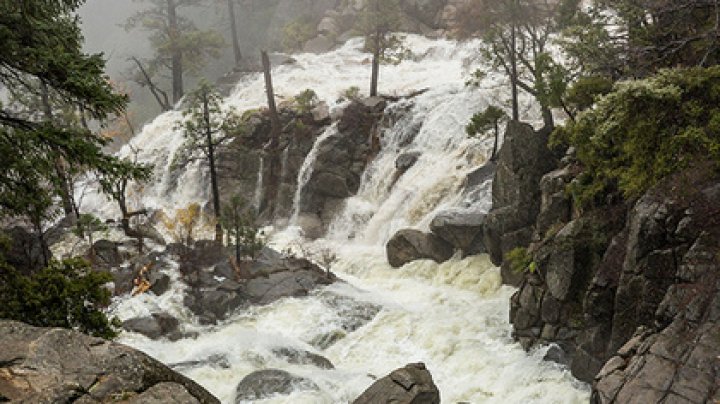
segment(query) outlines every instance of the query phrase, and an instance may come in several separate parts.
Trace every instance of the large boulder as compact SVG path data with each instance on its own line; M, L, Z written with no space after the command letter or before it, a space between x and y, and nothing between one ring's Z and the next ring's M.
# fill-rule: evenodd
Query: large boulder
M396 233L388 242L386 246L386 251L389 263L394 267L400 267L407 263L417 260L424 259L430 259L440 263L448 260L453 256L454 252L452 245L432 233L425 233L419 230L411 229L404 229Z
M179 324L179 320L172 316L166 313L155 313L149 316L134 318L125 321L121 324L125 330L138 333L146 336L152 339L157 339L177 331Z
M22 323L10 321L0 321L0 401L35 403L84 402L112 402L119 398L135 403L157 403L164 402L187 403L219 403L219 400L198 384L143 353L123 345L92 337L67 329L33 327Z
M283 370L271 369L266 369L251 373L243 378L239 383L236 389L236 393L235 402L239 404L245 402L264 399L277 394L287 395L297 390L319 390L318 386L312 381Z
M441 212L437 214L430 224L430 228L432 232L456 248L461 250L466 253L470 253L477 254L485 252L485 249L482 240L486 214L484 212L461 210L454 209Z
M354 404L440 404L440 393L432 378L432 376L423 363L414 363L395 370L387 376L380 379L374 383L353 402Z

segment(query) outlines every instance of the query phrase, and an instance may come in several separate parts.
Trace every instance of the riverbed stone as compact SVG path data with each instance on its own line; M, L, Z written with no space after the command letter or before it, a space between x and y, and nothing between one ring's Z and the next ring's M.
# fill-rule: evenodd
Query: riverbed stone
M440 393L433 380L432 376L423 363L414 363L395 370L388 375L380 379L374 383L353 402L353 404L440 404Z
M272 369L267 369L256 371L244 377L239 383L236 389L235 403L239 404L245 402L263 399L278 394L286 395L298 390L319 390L318 386L310 380L290 373L284 370Z

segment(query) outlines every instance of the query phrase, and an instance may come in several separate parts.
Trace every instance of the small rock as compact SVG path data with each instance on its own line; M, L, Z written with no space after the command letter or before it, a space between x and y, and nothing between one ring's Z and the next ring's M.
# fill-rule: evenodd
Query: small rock
M282 394L286 395L298 390L319 390L318 386L310 380L299 376L294 375L284 370L269 369L254 372L244 377L237 386L236 391L235 403L240 403L244 401L260 400L276 394Z

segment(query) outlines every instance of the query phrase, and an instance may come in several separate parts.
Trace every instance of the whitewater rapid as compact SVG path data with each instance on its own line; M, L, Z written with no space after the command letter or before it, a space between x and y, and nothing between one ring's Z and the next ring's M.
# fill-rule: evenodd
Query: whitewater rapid
M435 213L447 209L485 211L491 207L490 182L477 186L472 195L463 192L464 178L486 161L492 142L491 138L468 139L463 129L472 114L492 103L505 106L507 95L502 77L492 74L477 88L464 86L464 82L483 61L477 60L476 44L409 36L408 41L416 56L397 65L381 67L380 93L402 95L424 89L428 90L411 100L398 100L386 110L394 119L381 135L381 151L365 170L358 195L348 199L332 221L326 238L308 242L297 227L271 231L270 244L279 250L289 250L316 258L330 252L337 257L330 269L343 280L303 298L289 298L237 314L215 327L200 326L182 304L184 285L172 269L172 290L159 297L149 294L116 300L111 310L123 320L164 310L183 321L185 332L197 332L197 337L175 341L154 341L138 334L124 333L119 339L169 364L185 364L176 368L207 388L225 403L233 403L237 383L252 371L270 368L283 369L311 380L320 389L269 398L258 403L348 403L354 399L376 379L410 362L424 362L431 372L445 403L587 403L590 388L572 378L568 370L542 360L545 349L527 353L511 339L508 319L509 299L514 289L501 285L499 270L484 256L457 258L443 264L420 260L395 270L386 263L384 244L397 229L408 227L426 229ZM178 170L172 163L183 139L176 127L178 112L169 112L147 125L133 141L139 160L155 164L155 180L137 192L138 202L148 207L169 210L208 200L206 169L196 162ZM277 93L288 98L310 87L335 111L341 106L339 97L349 86L366 87L369 76L368 55L361 52L361 41L353 39L341 48L323 55L295 54L296 64L274 68L273 75ZM245 77L225 101L225 107L243 111L264 105L263 80L258 74ZM334 364L335 370L321 369L311 365L291 364L274 353L280 348L308 351L324 356ZM418 161L393 183L397 156L410 152L418 154ZM114 208L97 197L88 196L87 208L111 217ZM372 317L369 322L348 332L348 319ZM537 116L529 99L522 99L526 118ZM300 189L309 176L310 160L299 173ZM320 139L337 134L331 126ZM322 345L330 336L336 342ZM257 190L246 190L248 195L256 195ZM120 153L129 156L129 147Z

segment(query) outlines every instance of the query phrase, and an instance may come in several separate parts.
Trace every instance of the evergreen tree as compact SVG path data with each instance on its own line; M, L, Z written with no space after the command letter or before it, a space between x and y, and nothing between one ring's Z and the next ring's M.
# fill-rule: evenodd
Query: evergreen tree
M146 69L146 77L152 77L159 71L165 69L170 71L172 86L173 102L177 103L184 94L184 75L188 72L195 74L207 63L208 58L217 58L225 44L221 36L213 30L204 31L197 28L191 20L178 13L184 8L201 5L205 0L140 0L150 3L150 7L137 13L128 19L125 25L127 30L138 28L150 32L150 41L155 53L154 57L150 60Z
M483 112L477 113L471 118L471 122L466 127L466 131L469 136L473 136L493 129L494 139L493 148L490 161L495 161L497 153L499 139L500 123L507 118L507 114L500 108L490 105Z
M401 8L399 0L367 0L360 16L357 28L365 38L365 50L372 53L372 69L370 91L370 96L377 96L380 64L385 62L396 63L408 57L410 52L403 45L403 38L394 32L399 30L401 22Z
M482 54L506 74L510 80L512 109L512 120L519 120L519 105L518 96L520 90L532 95L540 104L546 126L550 128L555 126L550 108L560 106L561 97L570 78L564 67L553 58L548 48L551 34L559 32L562 20L578 6L579 1L483 0L472 0L458 14L460 18L458 34L461 38L479 36L484 39Z
M82 121L85 116L101 121L111 114L122 112L127 99L115 93L103 72L104 62L101 55L87 55L82 52L82 40L77 18L73 14L84 1L74 0L48 0L41 2L0 2L0 36L3 46L0 56L0 85L13 94L21 94L28 99L48 100L49 96L63 100L64 105L75 111L82 110ZM63 119L49 119L54 110L39 114L23 114L15 102L0 103L0 154L3 170L0 174L0 217L24 216L31 221L38 235L42 237L43 222L56 216L55 197L63 197L63 187L54 186L58 181L57 164L60 160L75 170L102 172L110 169L115 159L104 154L102 150L106 140L90 132L85 125L69 125Z
M210 168L211 190L213 211L217 219L220 215L220 199L218 183L216 156L217 147L224 143L239 125L239 119L236 114L231 111L223 111L221 104L221 97L217 91L204 81L198 88L189 95L189 106L184 112L184 120L180 123L186 139L186 149L191 155L196 151L200 151L203 157L207 159ZM219 220L216 224L216 230L215 241L222 242L222 227Z

